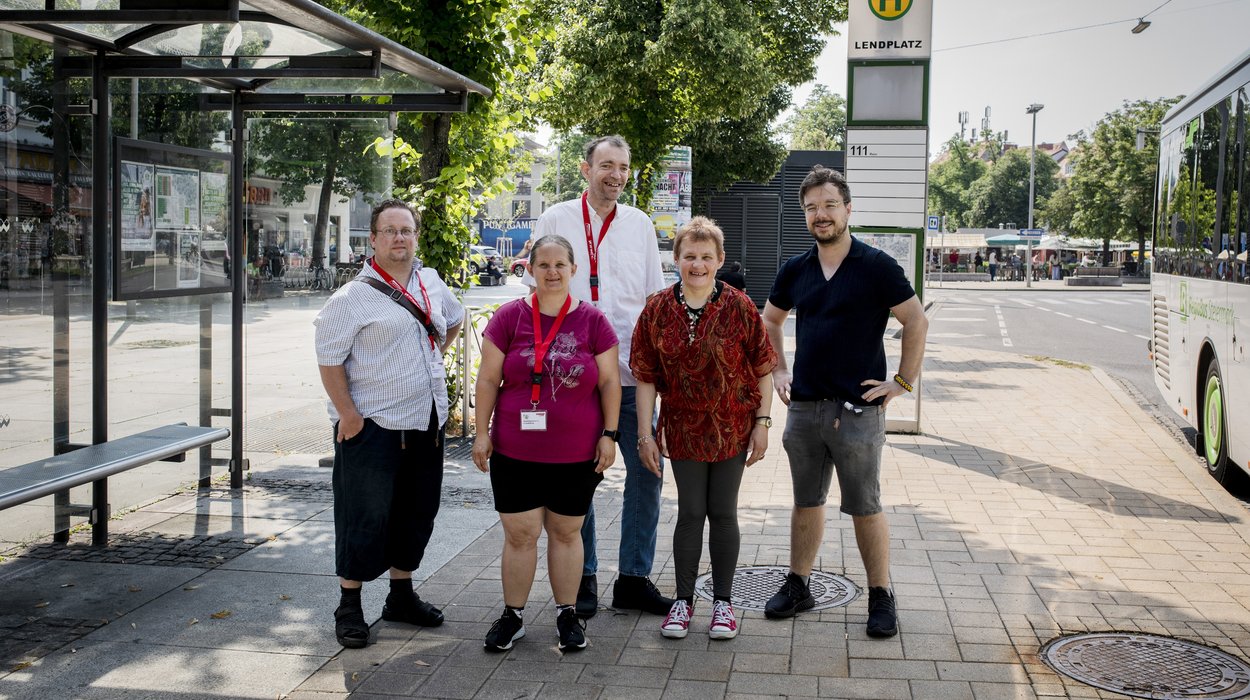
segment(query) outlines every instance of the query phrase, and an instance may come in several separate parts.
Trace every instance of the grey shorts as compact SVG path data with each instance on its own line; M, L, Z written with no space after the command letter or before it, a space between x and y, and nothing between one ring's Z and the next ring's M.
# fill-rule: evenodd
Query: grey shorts
M861 415L840 408L840 401L823 400L819 401L792 401L789 406L786 426L783 435L783 444L789 459L793 484L794 502L797 507L817 507L825 504L835 469L841 493L841 512L854 516L874 515L882 511L880 495L880 458L885 439L885 408L878 406L864 406ZM834 418L840 418L836 428Z

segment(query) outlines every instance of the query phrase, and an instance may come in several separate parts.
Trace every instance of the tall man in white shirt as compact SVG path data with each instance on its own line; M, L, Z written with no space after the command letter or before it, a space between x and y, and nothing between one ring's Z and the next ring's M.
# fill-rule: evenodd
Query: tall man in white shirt
M629 368L629 352L633 331L648 296L665 288L654 225L645 212L617 201L631 176L629 146L621 136L603 136L588 142L580 168L588 188L580 197L551 206L539 218L533 230L533 240L548 234L562 235L572 243L578 272L571 280L572 295L594 304L607 316L620 341L619 352L622 393L619 430L620 452L627 468L619 556L619 576L613 588L613 607L639 610L665 616L674 601L661 595L650 579L655 551L662 480L644 467L637 451L636 382ZM598 603L597 565L594 510L593 505L583 524L584 568L576 606L579 617L594 616ZM527 274L523 280L533 287L533 279Z
M365 647L370 637L361 606L361 585L389 570L390 591L382 612L382 619L435 627L443 622L443 613L414 593L411 577L424 555L440 503L443 462L442 428L449 412L443 354L458 335L463 319L462 307L434 269L423 268L414 255L420 220L407 203L387 199L372 210L370 240L375 253L352 283L343 286L329 299L315 320L317 360L336 434L333 480L335 535L335 565L341 588L340 606L334 611L337 641L349 648Z

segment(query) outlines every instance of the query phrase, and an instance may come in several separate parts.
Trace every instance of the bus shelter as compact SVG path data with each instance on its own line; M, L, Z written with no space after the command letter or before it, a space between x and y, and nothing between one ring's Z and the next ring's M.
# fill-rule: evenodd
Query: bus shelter
M464 112L471 92L489 97L490 89L309 0L0 0L0 308L3 400L0 409L0 469L107 440L171 418L195 425L226 424L232 429L228 455L199 450L199 481L207 486L213 467L228 467L231 488L241 488L244 470L244 310L249 252L248 208L269 194L246 179L264 165L249 161L249 114L387 117L398 112ZM154 318L162 329L132 341L129 331ZM272 137L298 143L310 138L279 131ZM107 496L107 483L95 482L94 494ZM309 221L324 233L326 221Z

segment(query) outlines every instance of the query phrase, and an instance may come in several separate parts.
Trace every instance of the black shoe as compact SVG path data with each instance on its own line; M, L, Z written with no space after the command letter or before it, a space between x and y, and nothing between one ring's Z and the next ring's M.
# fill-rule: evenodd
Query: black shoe
M337 639L342 646L348 648L364 648L369 642L369 627L365 621L361 606L358 602L356 605L341 605L334 611L335 623L335 631Z
M558 614L556 623L559 640L559 649L563 652L574 652L583 649L587 646L587 640L584 632L585 622L579 618L573 608L566 608Z
M620 609L637 609L655 615L666 616L671 608L674 600L661 595L658 589L650 579L644 576L630 576L620 575L614 584L612 607Z
M815 599L811 594L808 585L796 574L789 572L778 592L771 597L766 604L765 611L765 616L774 619L791 617L798 613L812 608L815 604Z
M504 613L494 624L485 637L484 647L487 651L500 652L511 649L514 642L524 637L526 633L523 623L522 618L510 609L505 609Z
M597 576L593 574L582 576L580 586L577 595L575 609L577 616L584 618L592 617L597 613L598 602Z
M389 594L384 605L382 613L382 620L400 622L427 627L435 627L441 625L444 620L443 612L429 603L424 601L414 592L406 592L402 594Z
M867 624L867 634L872 637L884 638L896 635L898 631L898 624L895 599L891 591L883 587L869 587L869 612Z

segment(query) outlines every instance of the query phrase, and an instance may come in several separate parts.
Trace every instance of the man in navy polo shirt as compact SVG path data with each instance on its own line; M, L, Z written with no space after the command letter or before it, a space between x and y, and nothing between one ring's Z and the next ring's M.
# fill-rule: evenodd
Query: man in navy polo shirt
M885 405L895 397L911 390L920 373L928 324L922 306L898 263L887 254L852 237L846 230L852 209L850 190L841 173L816 165L800 187L800 199L815 246L785 262L779 272L762 315L780 362L772 374L776 392L789 409L783 443L790 461L795 505L792 513L790 570L779 592L767 602L765 614L771 618L785 618L815 606L807 582L824 533L824 506L834 470L838 477L842 511L852 517L856 539L866 571L869 590L868 636L893 637L898 629L895 601L890 585L888 523L880 502L880 454L885 441ZM899 372L887 375L883 336L891 311L904 327ZM798 311L793 379L784 354L783 326L792 308Z

